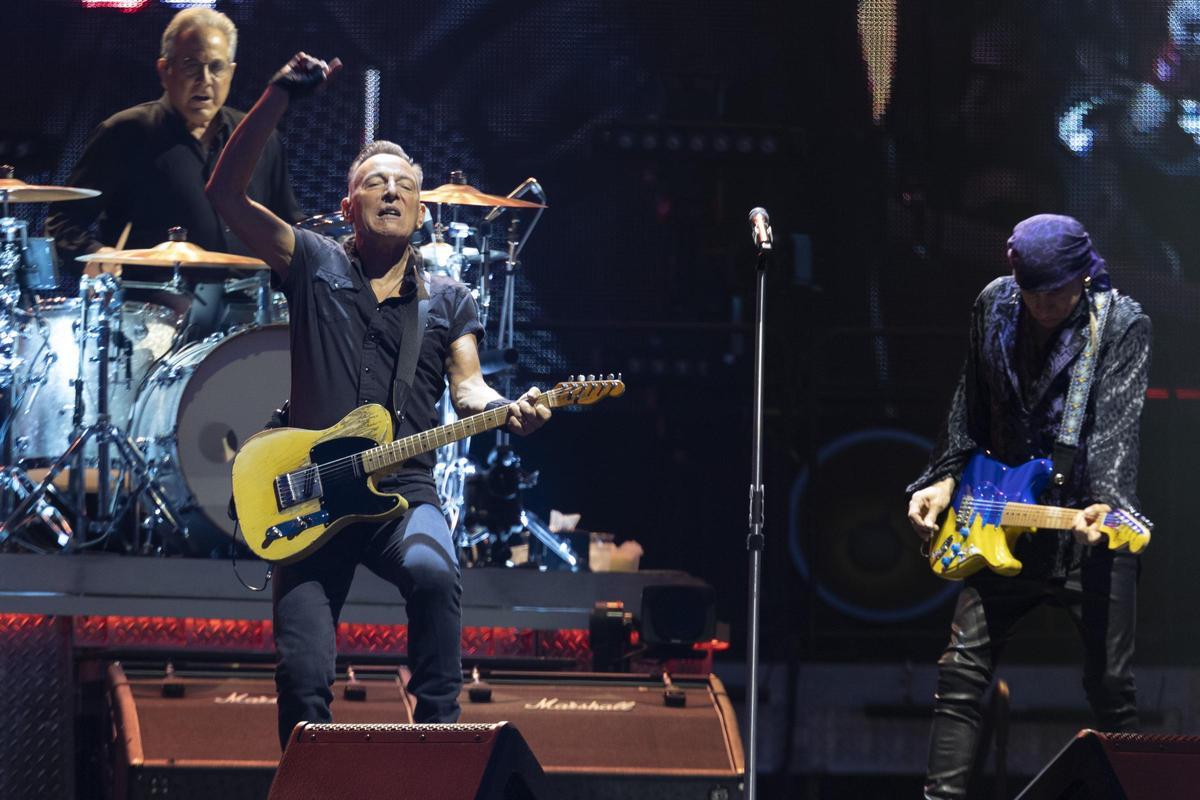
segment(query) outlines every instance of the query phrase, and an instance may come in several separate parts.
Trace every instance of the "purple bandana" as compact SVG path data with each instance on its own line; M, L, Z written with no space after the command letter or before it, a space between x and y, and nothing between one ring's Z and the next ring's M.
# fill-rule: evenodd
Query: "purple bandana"
M1111 288L1105 262L1094 248L1088 234L1080 222L1069 216L1050 214L1039 214L1019 222L1008 241L1008 257L1016 280L1021 289L1034 292L1047 292L1061 287L1081 276L1091 276L1093 288L1102 290Z

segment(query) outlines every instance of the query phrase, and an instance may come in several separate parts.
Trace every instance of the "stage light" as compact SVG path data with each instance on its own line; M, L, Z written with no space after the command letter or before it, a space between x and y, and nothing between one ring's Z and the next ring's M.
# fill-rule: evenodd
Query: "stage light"
M365 69L364 84L364 114L363 145L374 142L379 123L379 115L381 88L381 71L374 68Z
M1074 105L1061 115L1058 122L1058 135L1061 142L1069 149L1077 155L1086 155L1091 149L1095 139L1095 132L1087 125L1087 119L1090 114L1100 103L1099 98L1093 98Z
M739 126L720 123L708 126L694 125L685 130L674 124L651 121L627 121L597 131L594 140L598 148L611 152L615 151L629 155L656 156L661 154L688 158L753 159L776 158L794 149L789 147L790 140L799 136L799 132L789 132L779 129L747 125Z
M141 10L149 4L150 0L82 0L82 6L86 9L111 9L120 11L123 13L133 13Z

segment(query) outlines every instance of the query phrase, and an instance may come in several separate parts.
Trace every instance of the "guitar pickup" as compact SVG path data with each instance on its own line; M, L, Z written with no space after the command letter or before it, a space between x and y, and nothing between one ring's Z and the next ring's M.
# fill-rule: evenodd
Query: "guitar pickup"
M283 511L290 507L318 498L324 494L319 470L314 464L301 469L278 476L273 480L273 487L279 511Z
M268 528L264 537L262 548L266 549L273 542L280 539L291 540L304 531L314 526L328 523L330 516L328 510L322 510L282 522Z

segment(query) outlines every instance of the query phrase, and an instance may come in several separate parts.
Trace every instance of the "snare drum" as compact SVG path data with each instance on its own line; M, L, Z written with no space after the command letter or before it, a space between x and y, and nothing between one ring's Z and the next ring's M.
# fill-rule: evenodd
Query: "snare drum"
M97 418L99 365L95 357L95 338L81 335L81 299L53 298L41 300L21 322L15 348L19 363L14 382L13 441L14 456L25 464L45 466L66 451L72 435L76 377L82 377L84 412L83 425L94 424ZM110 335L109 380L109 415L112 423L123 428L127 425L138 388L154 363L171 350L180 316L170 309L150 303L124 302L113 316ZM88 442L84 451L88 466L95 466L95 440ZM83 376L79 376L80 341L85 343ZM94 324L95 308L89 309L89 324Z
M167 497L181 514L191 553L209 557L226 552L234 534L234 523L226 514L232 491L232 459L243 441L263 429L273 411L290 395L290 353L288 325L276 324L242 330L231 334L217 334L186 347L161 362L151 374L136 402L130 431L156 469L158 479Z

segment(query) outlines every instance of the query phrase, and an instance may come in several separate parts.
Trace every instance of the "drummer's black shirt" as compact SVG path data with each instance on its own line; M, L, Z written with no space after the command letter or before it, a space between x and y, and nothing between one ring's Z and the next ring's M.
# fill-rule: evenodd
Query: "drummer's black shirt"
M290 309L291 391L288 425L318 430L332 426L356 406L374 402L393 410L393 382L405 324L426 293L425 285L410 268L399 295L379 303L352 249L327 236L296 228L293 259L282 285ZM483 336L474 298L466 285L443 276L429 277L427 322L409 395L396 429L396 439L430 429L438 424L436 405L446 388L445 366L452 342L464 335ZM428 452L407 461L386 487L402 493L409 502L439 503L431 473L436 453ZM409 264L420 263L412 252Z
M188 240L207 250L252 255L217 215L203 190L230 135L245 113L224 106L217 113L217 133L211 145L201 143L187 129L185 122L164 97L118 112L97 126L68 180L68 185L101 190L98 198L51 204L45 233L55 238L65 276L76 277L82 272L73 257L116 244L126 222L133 222L126 249L148 248L166 240L169 227L182 226L188 230ZM247 195L291 223L303 217L291 188L279 135L272 133L247 187ZM126 277L156 280L159 273L147 275L145 269L126 271Z

